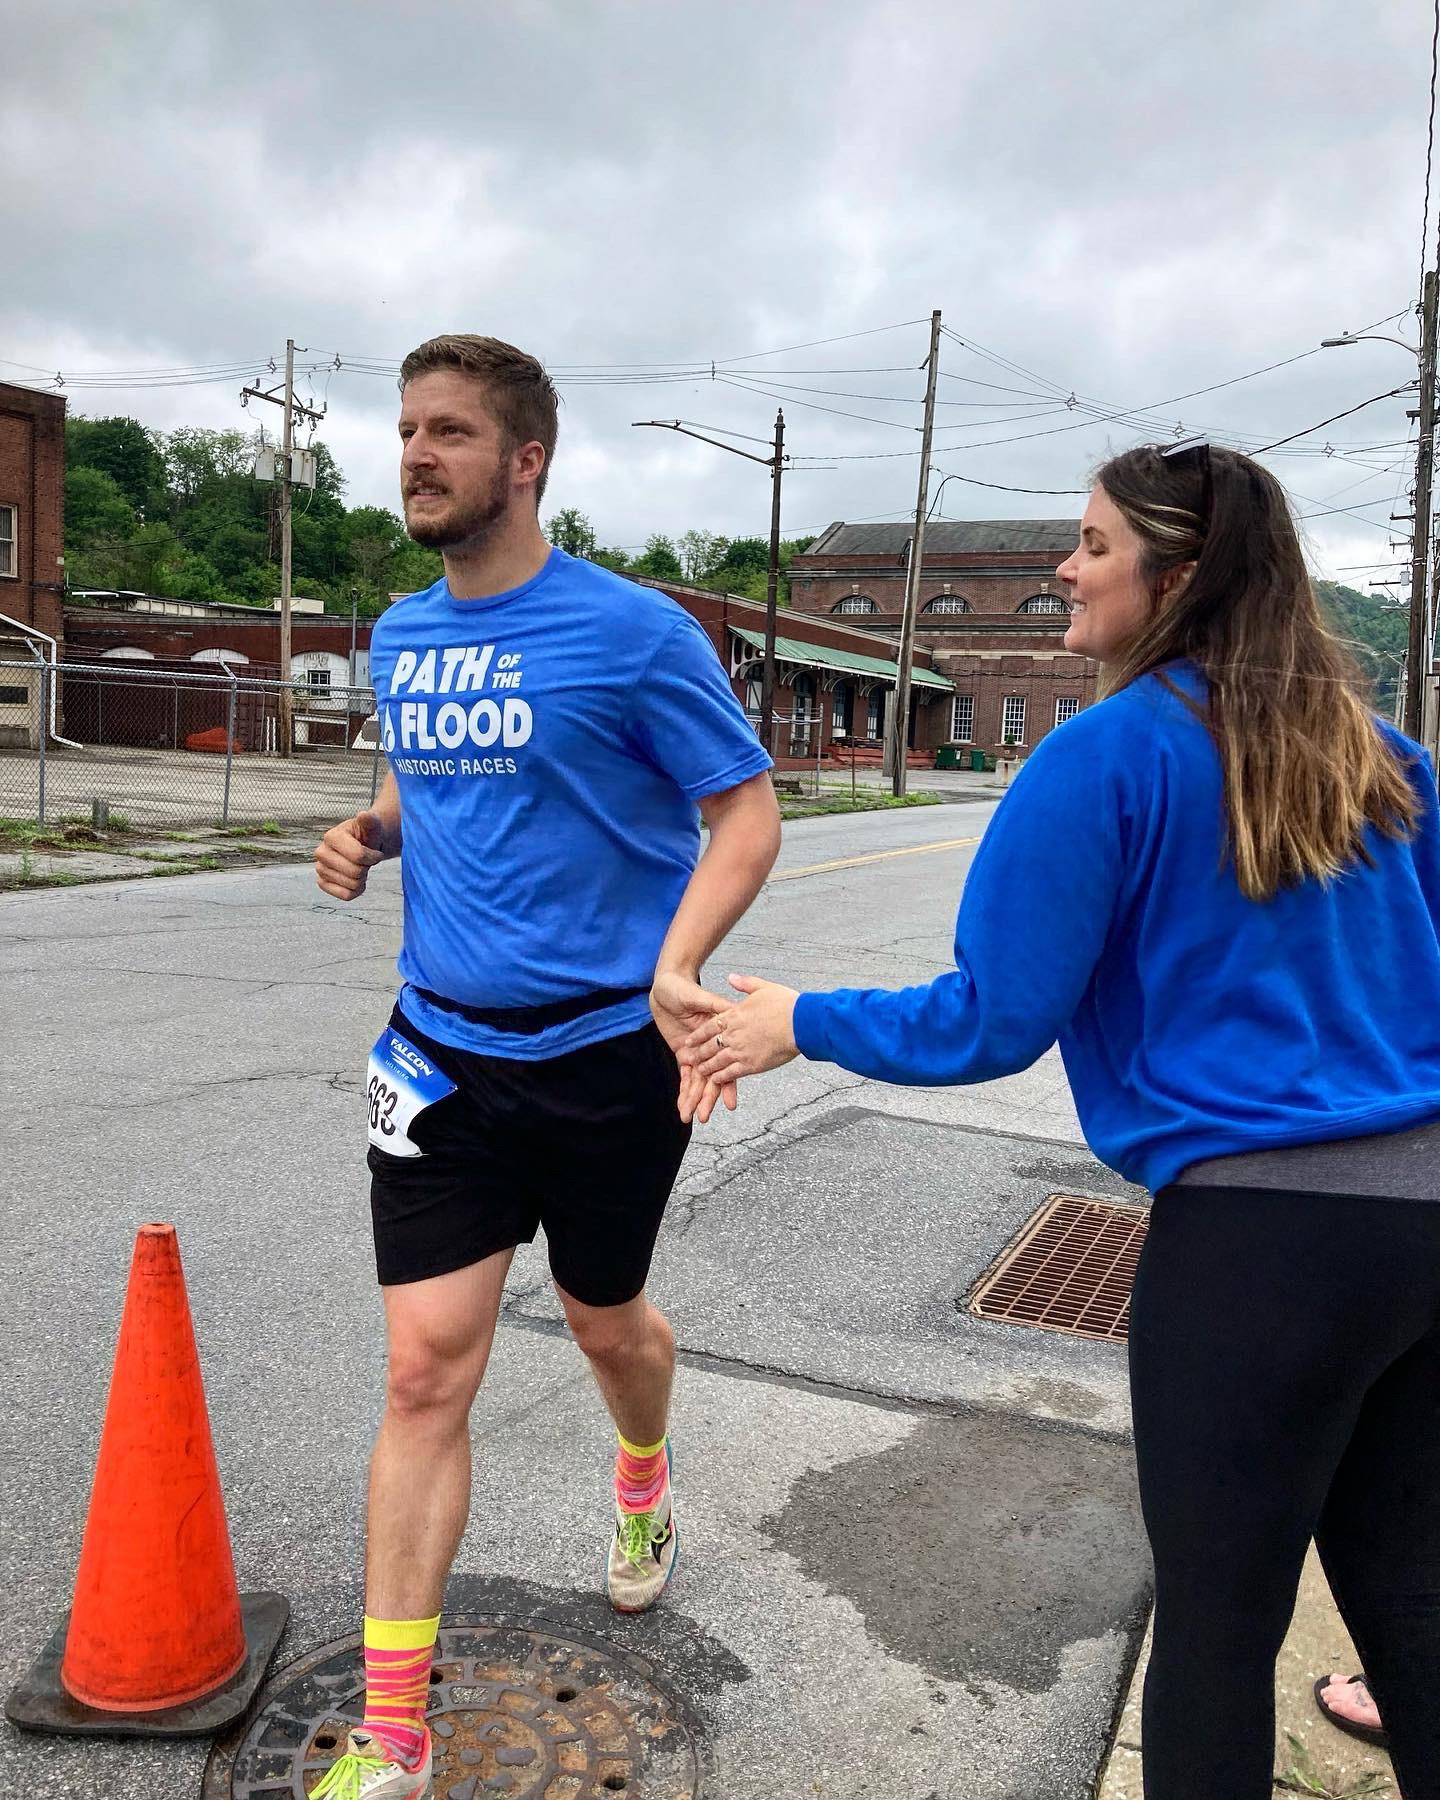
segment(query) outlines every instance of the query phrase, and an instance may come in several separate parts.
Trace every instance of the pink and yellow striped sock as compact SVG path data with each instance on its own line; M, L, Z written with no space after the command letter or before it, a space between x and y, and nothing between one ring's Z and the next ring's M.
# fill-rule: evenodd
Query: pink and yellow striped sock
M363 1726L381 1739L388 1753L410 1770L418 1767L423 1757L426 1733L424 1722L434 1650L441 1618L410 1621L382 1620L364 1616L364 1657L367 1687Z
M658 1502L668 1477L667 1439L663 1438L651 1446L635 1446L617 1432L618 1442L614 1483L617 1506L622 1513L637 1514L652 1511Z

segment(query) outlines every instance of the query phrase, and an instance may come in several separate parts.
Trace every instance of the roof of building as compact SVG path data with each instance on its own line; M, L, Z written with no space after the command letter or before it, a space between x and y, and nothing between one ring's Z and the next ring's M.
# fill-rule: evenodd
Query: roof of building
M1025 519L1021 520L934 520L926 525L925 552L927 560L935 554L1037 553L1047 556L1071 551L1079 537L1079 520ZM828 526L803 555L903 555L914 530L910 522L858 524L837 521Z
M814 642L777 636L775 646L776 659L809 668L824 668L843 673L881 677L893 681L898 677L898 667L895 661ZM912 664L911 685L953 690L954 682L931 671ZM763 651L765 634L731 624L729 629L751 647Z

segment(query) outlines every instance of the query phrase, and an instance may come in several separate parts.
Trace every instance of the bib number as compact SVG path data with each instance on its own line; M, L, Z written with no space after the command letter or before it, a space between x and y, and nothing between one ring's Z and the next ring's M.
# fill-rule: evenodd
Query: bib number
M456 1086L431 1060L391 1027L386 1028L371 1051L367 1069L368 1143L391 1156L416 1158L424 1154L408 1133L421 1112L456 1091Z

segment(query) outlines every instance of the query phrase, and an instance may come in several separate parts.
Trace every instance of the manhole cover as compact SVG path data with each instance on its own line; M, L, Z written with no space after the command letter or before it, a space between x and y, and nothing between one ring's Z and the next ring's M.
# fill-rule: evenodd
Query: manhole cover
M983 1276L970 1296L969 1310L978 1317L1035 1326L1072 1335L1112 1342L1127 1341L1130 1293L1148 1225L1148 1209L1137 1205L1056 1194L1047 1201L1005 1255Z
M485 1800L500 1794L515 1800L610 1800L617 1792L638 1800L692 1800L700 1794L701 1764L697 1731L679 1703L658 1684L648 1662L599 1642L485 1618L459 1618L444 1625L437 1644L428 1717L435 1746L435 1800ZM364 1695L362 1642L358 1634L322 1646L282 1671L263 1691L250 1717L212 1752L202 1787L202 1800L304 1800L342 1749L346 1732L361 1719Z

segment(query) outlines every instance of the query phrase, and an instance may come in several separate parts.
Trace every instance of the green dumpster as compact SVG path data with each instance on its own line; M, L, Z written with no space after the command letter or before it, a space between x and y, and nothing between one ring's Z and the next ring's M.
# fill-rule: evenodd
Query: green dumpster
M984 751L980 749L971 749L970 754L970 768L972 772L984 772L986 767L986 756Z
M960 768L960 751L958 746L952 745L943 745L936 750L935 769L951 770Z

